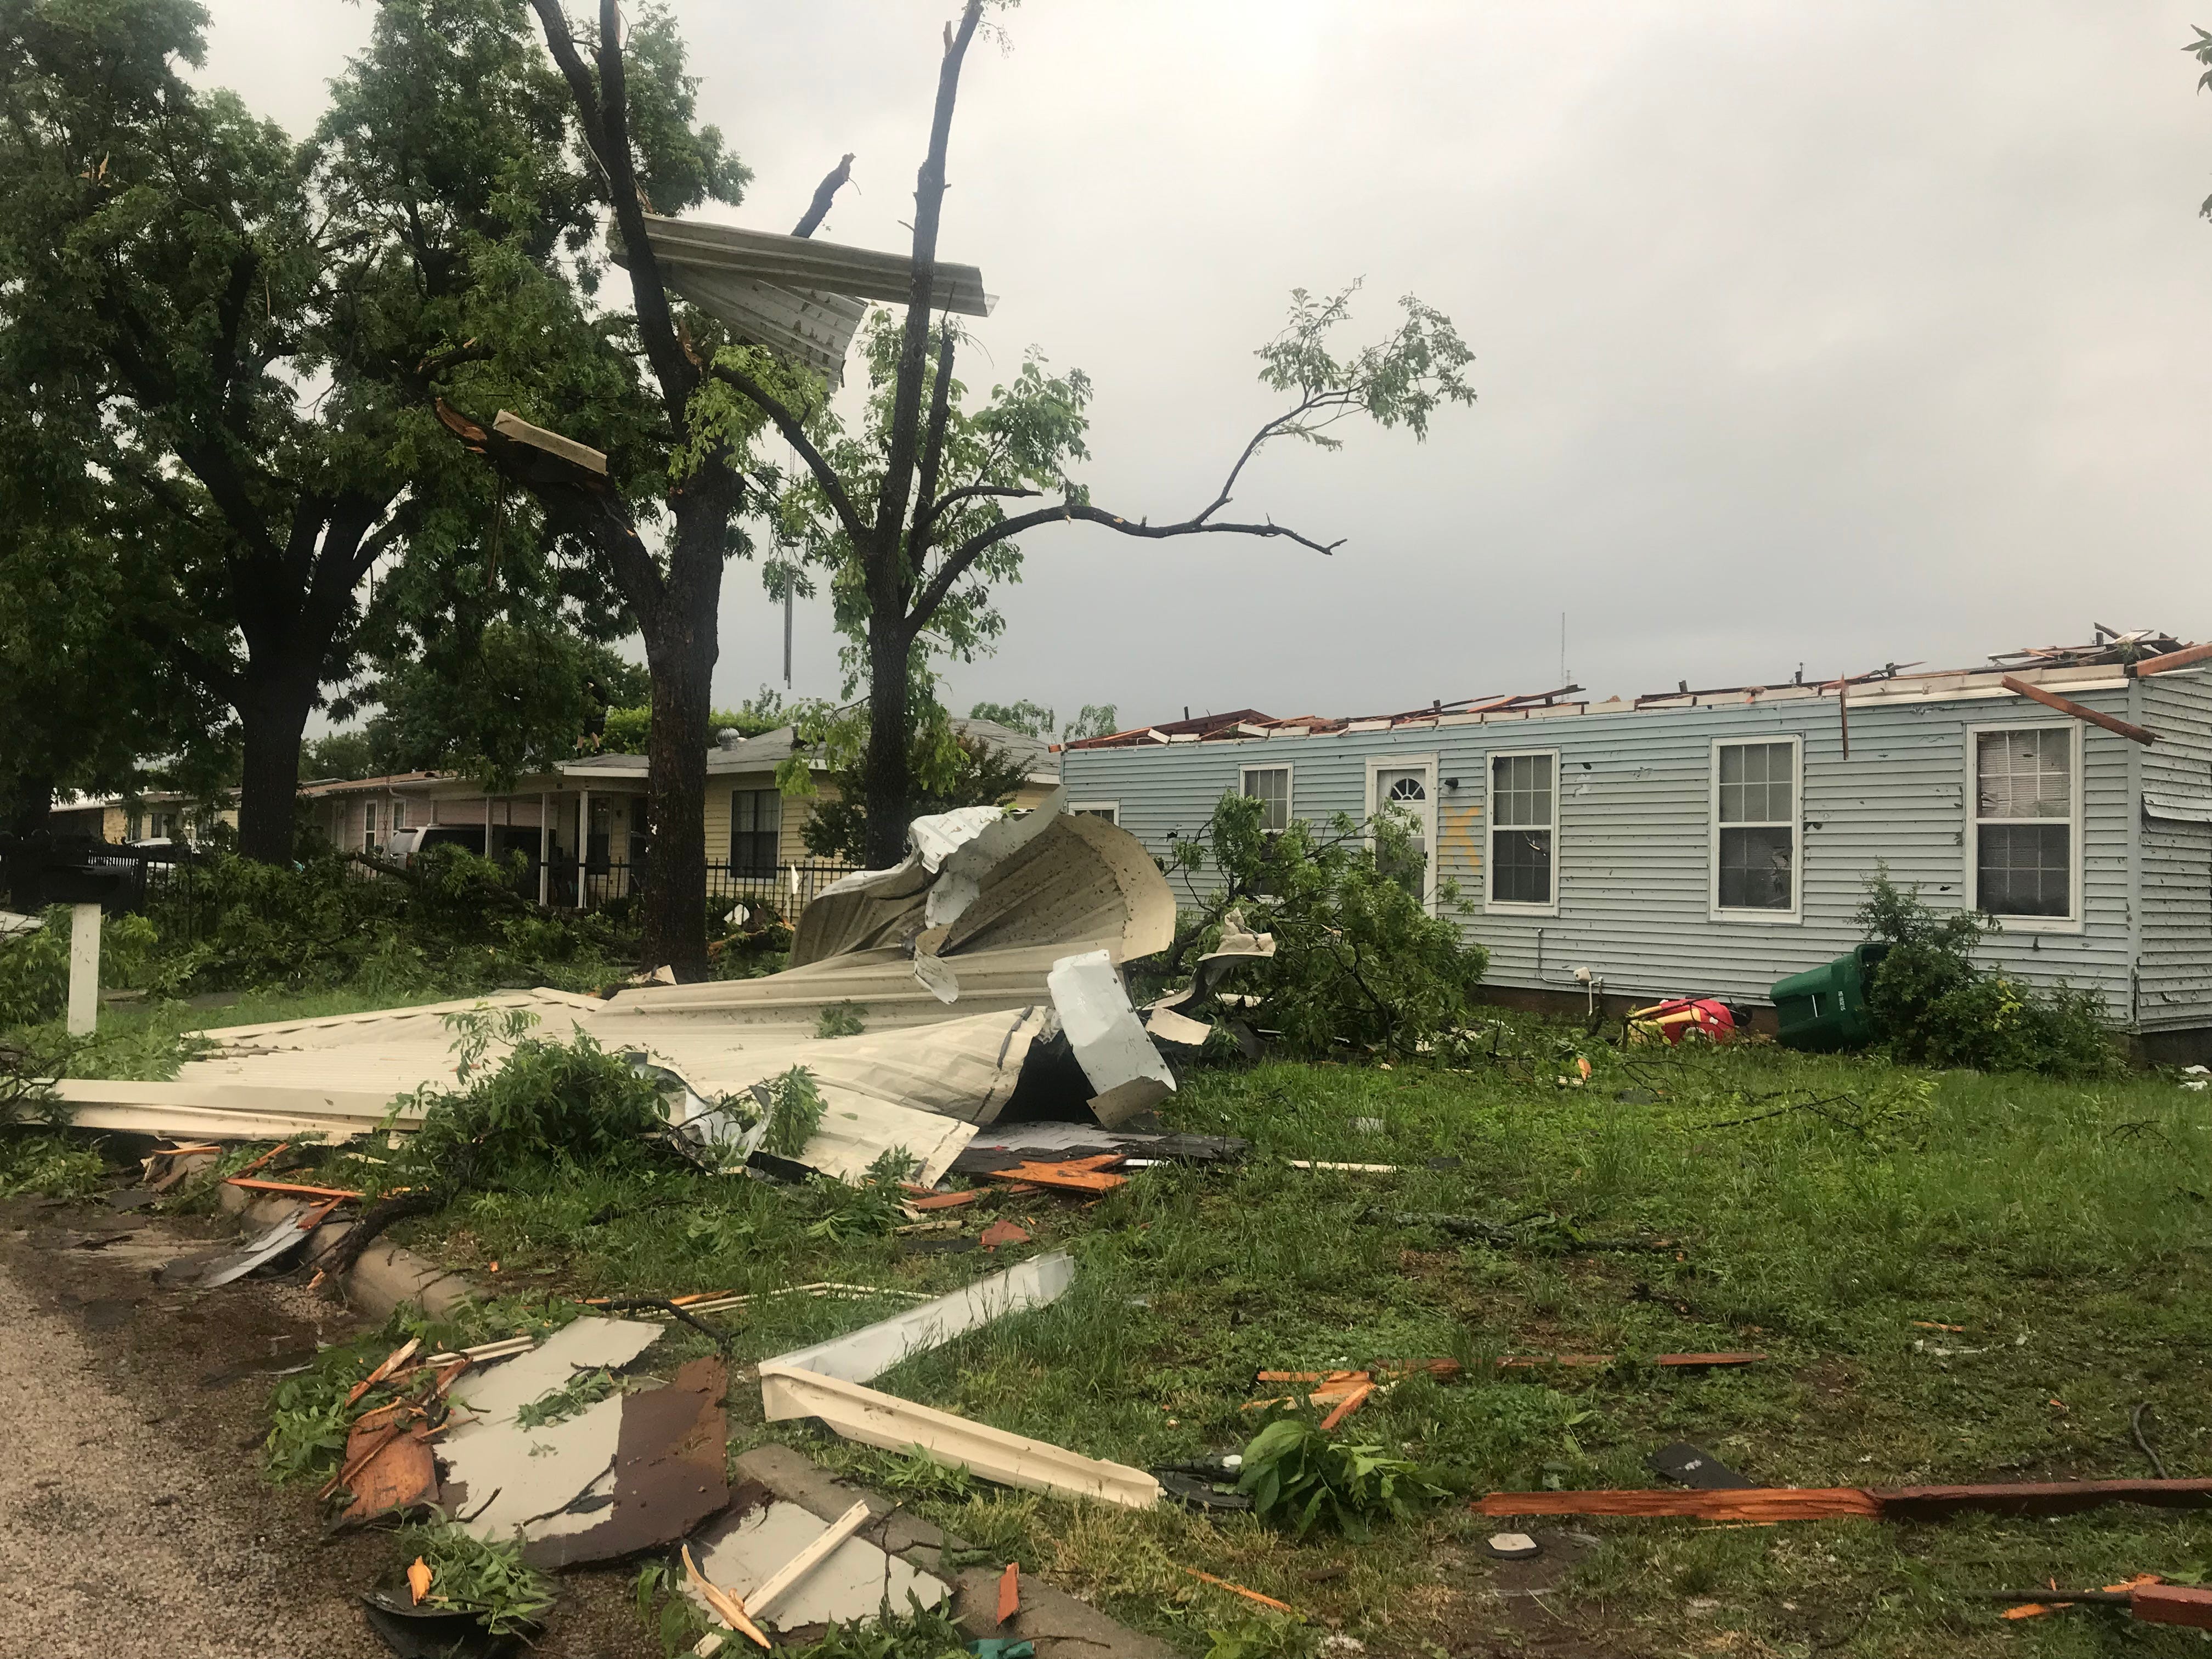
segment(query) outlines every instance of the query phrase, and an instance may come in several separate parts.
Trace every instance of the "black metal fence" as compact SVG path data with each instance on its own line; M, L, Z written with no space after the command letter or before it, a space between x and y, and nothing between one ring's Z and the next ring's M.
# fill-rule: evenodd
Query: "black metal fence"
M763 869L723 862L708 865L707 895L710 908L723 911L742 903L756 915L769 913L790 921L824 889L856 872L858 866L836 860L808 860ZM548 908L557 910L620 908L641 895L650 873L647 865L601 860L589 861L580 869L576 859L556 857L544 872L536 860L515 869L516 892L534 902L543 890ZM132 907L156 914L168 936L191 940L214 929L220 901L207 868L188 857L171 862L145 862L137 867ZM403 884L410 878L404 867L363 854L351 854L344 865L349 877L364 882Z

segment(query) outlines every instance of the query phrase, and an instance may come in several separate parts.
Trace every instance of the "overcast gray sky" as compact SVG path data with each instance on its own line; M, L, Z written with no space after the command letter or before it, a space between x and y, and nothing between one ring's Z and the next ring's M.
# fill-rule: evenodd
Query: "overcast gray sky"
M1159 520L1202 505L1245 437L1274 407L1251 373L1291 289L1367 282L1349 340L1372 337L1408 290L1449 313L1475 351L1479 405L1441 416L1427 441L1364 430L1335 455L1285 447L1247 473L1238 506L1346 544L1334 557L1228 537L1139 544L1090 527L1034 535L997 656L951 672L950 701L1116 702L1127 723L1249 704L1278 714L1365 713L1557 682L1562 611L1572 676L1600 694L1859 671L1893 659L1960 665L2005 647L2087 639L2092 622L2212 635L2204 461L2212 394L2212 227L2195 216L2212 185L2212 104L2180 50L2212 0L1865 0L1823 9L1743 0L1490 4L1442 0L1033 0L1007 15L1008 47L971 53L955 131L942 252L980 266L1000 303L964 366L972 382L1012 371L1030 344L1097 380L1089 481L1102 505ZM902 249L949 0L690 0L678 5L704 107L758 175L734 222L785 231L840 152L859 157L823 236ZM302 132L371 14L339 0L210 0L216 22L207 76ZM718 695L732 699L780 675L780 620L740 566L727 583ZM835 643L823 605L800 611L797 690L836 691Z

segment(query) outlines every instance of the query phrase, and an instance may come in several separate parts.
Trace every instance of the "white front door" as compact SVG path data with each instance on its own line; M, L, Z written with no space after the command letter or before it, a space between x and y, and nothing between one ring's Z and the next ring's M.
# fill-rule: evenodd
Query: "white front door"
M1426 904L1433 905L1435 889L1435 762L1429 760L1388 759L1370 763L1370 816L1389 812L1413 839L1413 845L1401 867L1392 872Z

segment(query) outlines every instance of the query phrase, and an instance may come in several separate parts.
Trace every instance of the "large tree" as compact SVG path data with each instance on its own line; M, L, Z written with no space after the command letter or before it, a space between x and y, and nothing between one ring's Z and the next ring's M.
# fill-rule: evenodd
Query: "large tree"
M1399 326L1382 342L1340 357L1331 338L1348 314L1351 290L1326 297L1296 292L1287 327L1260 351L1261 380L1287 404L1243 446L1212 500L1188 517L1158 521L1097 505L1066 470L1084 458L1089 383L1080 374L1051 374L1035 356L979 410L965 412L954 368L958 337L949 318L934 324L931 307L952 121L965 55L981 22L986 0L969 0L946 35L926 154L918 172L911 241L912 291L902 317L879 319L868 341L872 395L859 433L848 435L822 410L795 404L758 380L736 353L716 359L714 372L772 421L804 463L808 482L783 508L780 525L810 561L830 566L842 623L857 641L848 666L866 689L863 777L866 861L882 866L899 859L920 789L916 771L946 746L925 740L945 722L932 697L931 653L971 654L998 630L988 589L1019 571L1016 537L1049 525L1079 521L1147 540L1218 534L1285 539L1318 553L1334 548L1273 521L1226 517L1244 469L1266 445L1287 438L1334 447L1328 427L1353 416L1423 435L1440 404L1474 401L1463 372L1473 356L1445 316L1408 295ZM1057 495L1048 505L1010 513L1005 501Z
M526 313L546 273L586 279L596 223L592 164L570 145L568 94L508 0L384 0L368 48L336 82L331 112L303 144L250 114L233 95L196 89L179 65L202 62L206 15L192 0L0 0L0 328L44 342L41 358L1 391L38 407L75 397L97 412L82 431L83 463L160 514L168 582L213 628L176 630L164 647L196 683L236 712L244 747L240 848L268 860L289 858L302 728L319 700L356 672L370 577L380 562L425 560L450 573L485 544L497 517L495 483L437 428L430 380L480 328L523 332L545 321ZM673 206L733 174L713 135L685 132L669 186ZM506 535L508 575L552 549L526 512ZM672 131L689 106L678 64L653 100Z

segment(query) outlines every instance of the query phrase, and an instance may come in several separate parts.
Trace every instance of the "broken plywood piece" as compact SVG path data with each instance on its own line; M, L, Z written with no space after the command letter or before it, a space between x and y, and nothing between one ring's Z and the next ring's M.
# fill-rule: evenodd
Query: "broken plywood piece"
M492 430L511 441L554 455L603 477L608 474L606 454L580 442L533 424L503 409L495 414Z
M568 1509L526 1528L526 1559L546 1570L622 1557L683 1535L727 1505L727 1427L722 1401L727 1385L723 1360L711 1356L685 1363L667 1386L623 1394L612 1468L608 1477L592 1488L594 1497L604 1488L608 1503L587 1506L573 1501Z
M868 1521L868 1505L863 1501L844 1510L845 1518L860 1512L844 1535L830 1541L836 1528L797 1503L769 1498L718 1523L697 1540L701 1573L740 1601L749 1614L781 1632L813 1625L873 1618L886 1606L902 1612L911 1594L927 1606L935 1605L950 1593L946 1582L887 1552L866 1537L852 1535ZM829 1541L804 1575L780 1589L771 1583L781 1571ZM761 1592L775 1588L776 1601L763 1606Z
M1074 1261L1066 1252L1055 1252L1032 1259L951 1293L838 1338L774 1357L763 1364L860 1384L872 1381L912 1354L927 1352L1006 1315L1048 1305L1064 1293L1073 1279Z
M1085 1455L846 1382L764 1362L760 1369L764 1413L769 1421L814 1416L842 1437L892 1450L912 1451L1007 1486L1088 1498L1132 1508L1149 1508L1158 1501L1162 1490L1157 1480L1145 1471Z
M374 1446L368 1444L377 1436L377 1430L362 1431L357 1425L347 1447L348 1473L340 1484L353 1498L340 1519L349 1522L363 1522L392 1512L404 1513L436 1502L439 1492L434 1455L423 1433L405 1427Z
M2172 1508L2212 1508L2212 1480L2124 1480L1871 1489L1757 1488L1716 1491L1604 1490L1577 1492L1492 1492L1477 1500L1477 1512L1493 1516L1577 1514L1696 1517L1754 1522L1834 1518L1929 1520L1963 1511L2042 1516L2072 1513L2118 1501Z

